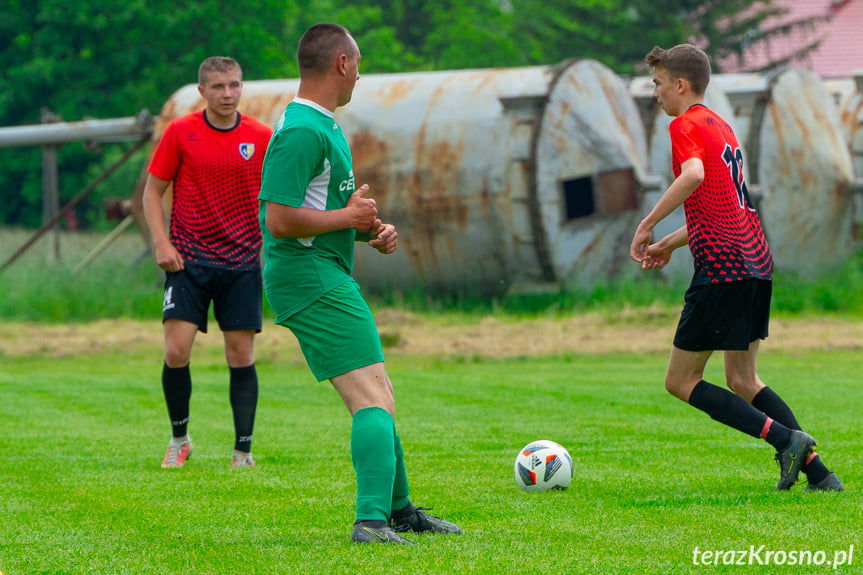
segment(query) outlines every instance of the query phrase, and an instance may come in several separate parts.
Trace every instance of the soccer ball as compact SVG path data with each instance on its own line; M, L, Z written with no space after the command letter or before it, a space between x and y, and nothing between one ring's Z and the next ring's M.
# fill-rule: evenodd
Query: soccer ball
M570 455L563 446L553 441L545 440L538 440L530 443L520 450L515 460L514 469L516 484L524 491L542 491L550 489L565 489L570 485L573 475L573 464Z

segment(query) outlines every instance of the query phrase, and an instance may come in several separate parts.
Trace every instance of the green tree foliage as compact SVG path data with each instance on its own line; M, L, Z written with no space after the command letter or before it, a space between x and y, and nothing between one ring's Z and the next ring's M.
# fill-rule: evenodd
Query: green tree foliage
M590 57L604 63L619 73L628 74L643 71L643 56L654 45L668 47L684 42L692 42L703 48L714 60L741 51L750 43L766 34L758 29L768 17L783 13L783 9L773 6L771 0L629 0L512 0L515 21L519 23L518 30L526 45L529 63L545 63L568 58ZM784 64L776 61L775 66Z
M182 85L196 81L198 63L211 54L230 54L242 62L247 78L276 77L285 73L284 3L274 0L255 2L254 14L239 3L229 10L218 0L202 0L178 4L166 1L122 0L45 0L35 1L4 0L0 14L0 56L3 91L0 95L0 125L8 126L40 123L40 109L47 108L70 122L89 117L109 118L136 115L143 107L156 114L169 95ZM41 222L41 159L37 148L0 149L0 222L32 226ZM58 156L61 199L68 200L89 183L85 178L89 166L102 161L101 156L85 150L82 144L63 145ZM93 218L98 206L93 199L80 209L85 220ZM114 195L129 196L132 190L118 190ZM131 189L135 181L123 184Z
M654 44L667 45L705 37L708 51L732 50L761 19L763 7L743 19L727 19L752 5L767 5L756 0L433 0L303 0L261 0L249 3L230 3L219 0L188 0L180 3L163 0L0 0L0 127L39 123L43 107L68 120L133 116L144 108L155 114L177 88L196 81L198 63L210 55L230 55L242 63L245 79L296 77L295 51L298 39L308 26L319 21L339 22L353 31L364 53L362 73L554 64L566 58L595 58L622 74L637 72L644 55ZM41 223L41 161L38 148L0 149L0 224L35 226ZM72 198L131 144L103 145L104 154L93 153L80 144L64 144L59 153L61 202ZM140 157L134 166L122 170L77 210L85 226L101 220L101 195L130 197L144 159Z
M534 0L513 0L514 19L517 23L530 63L541 63L569 58L589 57L600 61L620 72L625 72L649 50L657 35L662 33L660 28L650 32L642 31L635 36L641 40L641 44L632 48L632 30L636 28L639 12L634 3L624 3L613 0L549 0L541 2ZM628 36L623 32L629 28Z

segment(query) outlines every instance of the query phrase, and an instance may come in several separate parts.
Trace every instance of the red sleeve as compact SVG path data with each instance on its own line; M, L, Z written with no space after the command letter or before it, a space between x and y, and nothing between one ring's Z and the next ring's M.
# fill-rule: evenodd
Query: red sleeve
M177 142L177 129L174 121L171 121L161 137L149 166L148 172L156 177L166 181L173 181L180 167L182 154Z
M261 122L261 130L260 137L262 144L262 150L264 155L265 155L273 133L273 129L269 126Z
M704 163L706 159L706 152L703 140L696 124L687 118L680 117L671 122L670 131L672 146L672 153L676 161L681 165L691 158L698 158Z

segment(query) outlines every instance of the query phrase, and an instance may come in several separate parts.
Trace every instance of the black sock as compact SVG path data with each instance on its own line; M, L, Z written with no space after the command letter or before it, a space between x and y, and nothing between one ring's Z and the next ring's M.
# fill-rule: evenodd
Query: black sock
M689 404L708 414L712 419L757 438L761 438L767 416L741 397L725 389L701 380L694 388L689 399ZM783 449L791 439L791 430L774 420L764 438L773 446L778 449Z
M765 440L778 450L784 449L788 445L791 440L791 432L793 431L779 422L770 418L771 421L764 437Z
M370 528L379 529L388 525L387 521L383 520L356 520L353 525L359 525L366 526Z
M391 517L394 519L403 519L413 514L416 509L414 505L409 502L407 506L402 509L396 510L391 510Z
M765 387L752 399L752 405L783 425L792 429L802 430L792 411L785 401L769 387ZM803 470L806 474L810 483L818 483L829 475L829 470L817 454L804 466Z
M246 367L230 367L230 402L232 407L235 430L235 444L234 449L245 452L250 452L258 397L258 380L254 363Z
M787 427L796 430L802 429L798 423L792 411L782 398L769 387L765 387L752 399L752 405L776 421Z
M190 410L190 400L192 389L192 385L189 365L177 368L172 368L164 364L162 375L162 385L172 427L172 436L177 438L186 436Z

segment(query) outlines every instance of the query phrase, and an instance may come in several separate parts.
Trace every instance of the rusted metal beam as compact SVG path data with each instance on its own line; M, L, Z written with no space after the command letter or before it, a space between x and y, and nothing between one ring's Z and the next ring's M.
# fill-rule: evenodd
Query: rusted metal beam
M142 110L137 116L102 120L86 120L74 122L59 122L47 124L6 127L0 128L0 148L51 145L56 145L78 141L93 142L113 142L137 140L145 137L149 137L153 130L154 120L147 110Z

